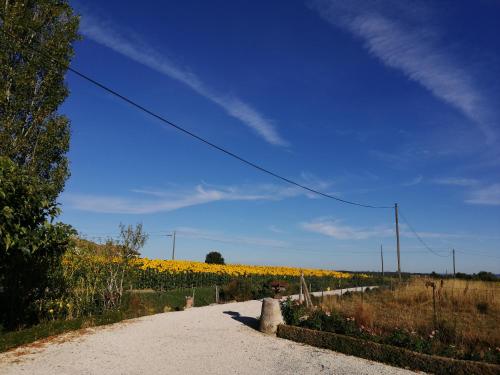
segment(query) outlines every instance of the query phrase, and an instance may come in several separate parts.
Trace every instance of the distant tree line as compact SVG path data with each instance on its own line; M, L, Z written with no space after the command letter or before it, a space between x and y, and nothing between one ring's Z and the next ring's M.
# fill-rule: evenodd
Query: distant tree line
M500 278L496 275L490 272L484 271L479 271L481 272L471 274L463 273L459 272L455 274L455 278L460 279L470 280L489 281L500 281ZM437 273L433 271L430 275L431 277L436 278L453 278L452 274L443 275L441 274L437 274Z

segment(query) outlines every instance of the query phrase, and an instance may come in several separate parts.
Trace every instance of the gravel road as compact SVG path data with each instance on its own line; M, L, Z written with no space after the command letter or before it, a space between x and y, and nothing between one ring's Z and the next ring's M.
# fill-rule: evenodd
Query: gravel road
M107 326L89 329L84 332L75 332L23 347L0 355L0 374L72 374L218 374L395 374L412 374L412 372L326 350L311 347L260 333L254 329L261 307L261 301L244 302L210 306L143 317Z

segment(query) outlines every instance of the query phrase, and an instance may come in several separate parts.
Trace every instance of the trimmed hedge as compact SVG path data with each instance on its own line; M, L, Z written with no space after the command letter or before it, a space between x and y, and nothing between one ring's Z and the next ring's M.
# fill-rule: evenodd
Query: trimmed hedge
M419 353L389 345L386 345L351 337L328 332L313 330L294 326L284 325L280 325L277 332L277 336L283 338L317 347L329 349L346 354L393 365L404 368L432 373L439 375L500 375L500 366L486 363L461 360Z

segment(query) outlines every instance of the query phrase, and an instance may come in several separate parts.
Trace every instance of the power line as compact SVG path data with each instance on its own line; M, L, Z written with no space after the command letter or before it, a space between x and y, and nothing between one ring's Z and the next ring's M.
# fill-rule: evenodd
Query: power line
M400 215L404 220L410 229L423 246L430 252L437 256L442 257L448 257L451 255L442 255L435 251L429 246L425 243L425 242L420 236L413 228L401 211L400 209L399 213Z
M181 132L245 164L251 167L285 182L315 194L347 204L368 208L385 209L393 208L393 206L380 206L365 204L347 200L325 193L302 184L283 176L257 164L249 160L200 136L191 131L184 128L165 118L124 95L116 91L85 74L73 68L64 66L49 55L32 46L25 46L28 48L49 58L51 62L61 66L76 75L118 98L139 110L163 122ZM2 29L2 32L15 40L18 38Z

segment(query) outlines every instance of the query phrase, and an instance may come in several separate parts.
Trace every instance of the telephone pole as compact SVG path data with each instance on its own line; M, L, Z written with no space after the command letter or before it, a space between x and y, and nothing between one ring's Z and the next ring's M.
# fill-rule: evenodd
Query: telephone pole
M171 237L172 239L172 260L175 260L175 245L176 235L176 231L174 230L172 234L167 234L166 237Z
M455 268L455 249L452 250L453 258L453 277L455 278L456 271Z
M381 244L380 248L381 260L381 267L382 279L384 276L384 267L383 252L383 248Z
M399 232L398 213L398 205L396 202L394 206L395 210L395 217L396 229L397 249L397 257L398 275L401 282L401 277L400 258L400 243Z
M175 260L175 248L176 236L176 232L174 229L173 233L172 238L173 236L172 254L172 260Z

